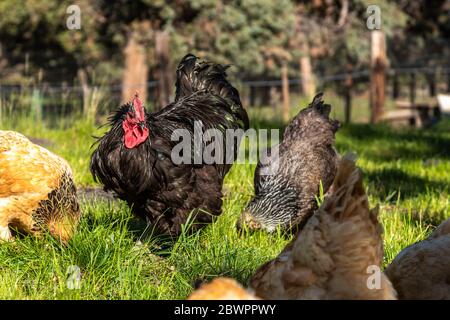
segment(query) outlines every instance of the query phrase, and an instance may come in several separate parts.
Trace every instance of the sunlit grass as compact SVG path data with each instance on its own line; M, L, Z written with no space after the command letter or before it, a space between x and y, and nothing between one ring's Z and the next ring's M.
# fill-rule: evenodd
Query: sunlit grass
M215 222L199 232L192 234L184 234L173 244L154 238L142 242L138 241L143 231L142 223L133 218L128 207L122 202L82 202L83 218L75 236L67 246L63 247L51 238L37 239L30 237L19 238L13 243L0 244L0 298L19 299L183 299L190 293L196 280L207 280L220 275L233 277L245 284L258 266L277 255L291 238L281 233L267 234L263 232L249 233L238 233L235 227L236 220L253 193L253 172L256 165L238 164L233 166L225 181L223 213ZM450 216L449 205L450 165L450 126L444 122L436 128L418 131L390 129L382 126L376 127L361 125L344 126L337 135L337 148L340 153L352 151L358 154L358 165L362 170L371 205L380 205L380 219L384 226L385 266L404 247L426 237L441 221ZM44 139L49 149L67 159L72 166L78 186L94 185L89 169L90 148L94 140L91 135L98 135L104 130L86 121L67 119L52 127L25 118L12 122L2 121L2 129L11 129L19 131L32 138ZM81 286L79 290L70 290L67 285L67 271L70 266L79 266L81 271ZM251 112L254 126L266 127L266 122L257 122L255 113Z

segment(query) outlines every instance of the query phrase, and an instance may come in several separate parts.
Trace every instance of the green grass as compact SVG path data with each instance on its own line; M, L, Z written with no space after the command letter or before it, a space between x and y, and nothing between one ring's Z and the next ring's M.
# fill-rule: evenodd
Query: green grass
M208 280L217 276L229 276L245 283L258 266L277 255L291 238L280 233L269 235L262 232L250 234L238 234L235 228L236 219L253 193L252 185L254 165L234 165L225 182L223 213L215 223L192 235L183 234L174 244L154 237L142 244L138 241L143 230L142 223L133 218L128 207L124 203L82 202L83 218L76 234L68 246L63 247L51 238L37 239L30 237L19 238L13 243L0 244L0 299L184 299L192 290L193 283L197 280ZM365 175L365 183L372 207L379 204L384 227L385 255L385 266L404 247L427 236L443 219L450 216L449 202L450 168L450 121L429 130L394 130L384 126L354 125L344 126L337 135L337 148L339 152L354 151L359 155L358 163ZM51 127L25 118L1 122L2 129L14 129L32 137L49 140L48 148L67 159L74 169L76 182L79 186L94 185L88 168L92 135L102 133L89 123L77 120L64 120ZM67 269L71 266L78 266L81 270L81 289L71 291L67 286ZM270 112L251 110L253 123L258 127L279 126L270 116L265 119L263 115Z

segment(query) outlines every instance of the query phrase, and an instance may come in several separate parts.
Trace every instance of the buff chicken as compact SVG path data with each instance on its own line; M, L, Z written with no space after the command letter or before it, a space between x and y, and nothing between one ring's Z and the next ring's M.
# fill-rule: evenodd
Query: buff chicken
M33 143L20 133L0 130L0 239L6 241L13 240L12 229L23 234L40 235L47 230L55 238L65 243L70 239L73 234L80 215L79 205L76 196L76 189L70 167L66 161L44 148Z
M400 252L386 269L386 274L389 278L398 293L399 299L415 299L450 300L450 218L442 223L438 227L426 240L418 242L406 248Z
M204 284L198 289L191 294L188 298L190 300L257 300L258 298L251 293L234 280L227 278L217 278L210 282L211 283Z
M250 286L258 297L267 299L396 299L396 293L388 279L379 269L383 258L382 227L378 221L378 215L377 210L370 210L368 200L364 190L361 173L356 167L354 161L347 156L340 161L337 173L329 193L320 207L309 220L304 228L276 259L267 263L257 270L250 282Z

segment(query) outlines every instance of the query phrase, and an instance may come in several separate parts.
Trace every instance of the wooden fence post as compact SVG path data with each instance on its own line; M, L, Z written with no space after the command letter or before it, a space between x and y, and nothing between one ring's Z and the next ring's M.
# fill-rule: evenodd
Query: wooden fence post
M304 94L308 99L308 100L313 98L316 92L316 87L315 78L313 73L310 54L309 50L309 46L307 44L305 39L302 46L302 51L303 55L301 56L300 61L301 88Z
M124 50L125 62L125 67L123 72L122 87L122 103L131 101L136 91L139 91L140 99L145 103L147 96L148 63L147 62L146 48L138 39L138 31L132 31L128 39L128 41Z
M371 120L371 123L376 123L382 118L385 98L385 74L387 66L386 46L384 33L379 30L373 30L371 33L371 66L370 89Z
M157 100L157 109L161 109L169 103L172 90L172 75L173 71L171 67L170 60L170 37L168 31L157 31L155 35L155 50L156 54L157 68L156 77L158 81Z
M86 116L88 115L88 111L90 102L91 92L89 84L88 79L87 73L84 68L80 68L77 73L79 82L82 89L83 99L83 115Z
M289 89L288 68L288 62L285 60L283 60L282 65L281 71L282 89L282 96L283 104L282 117L284 122L288 122L289 118L290 100L289 93Z

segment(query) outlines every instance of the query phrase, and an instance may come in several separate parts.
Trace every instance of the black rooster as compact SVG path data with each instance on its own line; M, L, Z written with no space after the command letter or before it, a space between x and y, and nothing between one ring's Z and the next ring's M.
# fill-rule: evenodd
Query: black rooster
M242 214L238 223L238 229L245 224L250 229L264 229L270 232L275 230L279 226L283 229L297 228L302 226L317 208L316 197L319 193L321 182L325 193L331 185L337 170L338 155L333 147L336 132L339 127L339 121L329 119L331 106L322 102L322 94L317 94L309 106L301 111L292 121L285 130L282 143L271 148L272 157L278 151L278 157L260 159L256 168L254 176L255 195Z
M173 148L180 141L172 141L171 137L174 130L181 129L187 130L192 138L190 142L193 146L194 134L194 122L201 125L203 134L207 129L217 129L224 134L227 129L248 129L249 123L248 116L240 101L238 91L227 81L226 66L198 60L194 55L188 54L181 61L177 69L176 94L175 101L156 113L147 113L136 94L133 102L123 105L110 119L111 130L99 139L98 147L93 153L90 166L94 179L99 180L104 186L105 190L112 190L132 207L133 212L153 226L158 233L176 236L180 233L182 224L186 223L191 213L195 228L211 222L213 217L221 213L223 180L236 157L240 139L227 142L233 143L235 152L230 156L220 151L221 161L210 164L193 162L177 164L172 161L171 153ZM196 150L190 155L191 161L194 154L203 151Z

